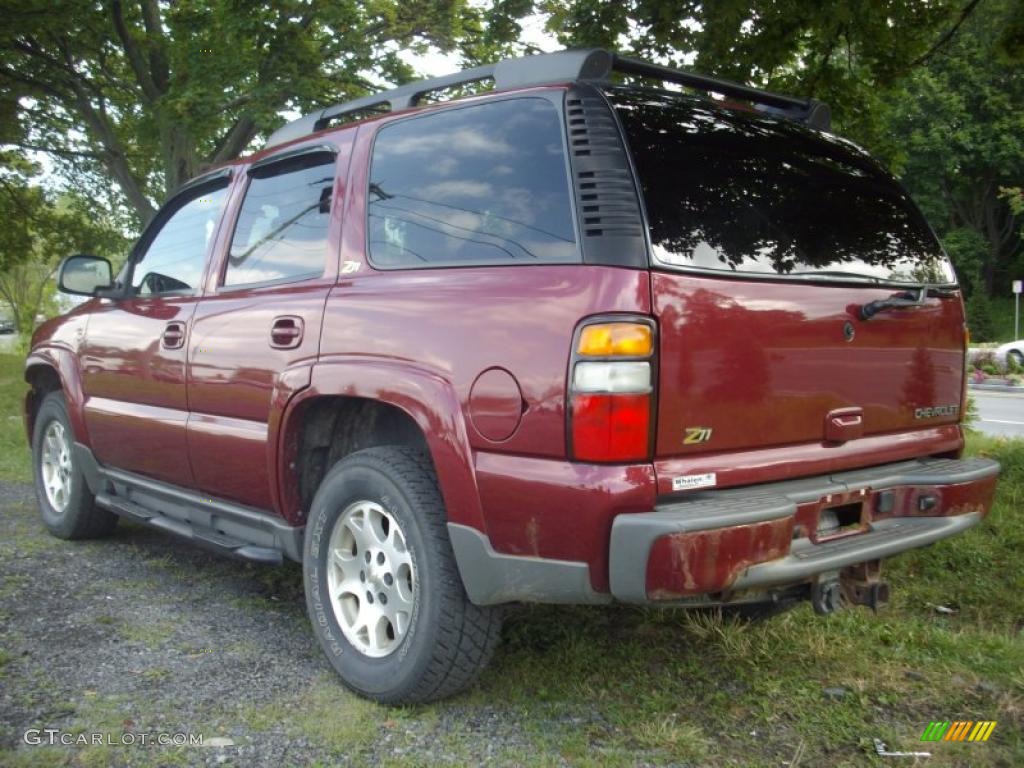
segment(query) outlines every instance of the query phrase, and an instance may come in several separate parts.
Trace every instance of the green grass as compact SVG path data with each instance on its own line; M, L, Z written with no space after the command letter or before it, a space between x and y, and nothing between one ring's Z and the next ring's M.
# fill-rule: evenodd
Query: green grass
M24 396L28 386L23 377L24 360L20 356L8 354L0 354L0 480L31 482L31 458L22 419Z

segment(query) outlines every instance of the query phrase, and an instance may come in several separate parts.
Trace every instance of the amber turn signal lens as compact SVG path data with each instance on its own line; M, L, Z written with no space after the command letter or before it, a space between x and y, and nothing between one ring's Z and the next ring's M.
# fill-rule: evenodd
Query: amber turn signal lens
M587 326L581 330L577 353L584 356L619 356L642 357L651 355L653 349L652 332L649 326L637 323L606 323Z

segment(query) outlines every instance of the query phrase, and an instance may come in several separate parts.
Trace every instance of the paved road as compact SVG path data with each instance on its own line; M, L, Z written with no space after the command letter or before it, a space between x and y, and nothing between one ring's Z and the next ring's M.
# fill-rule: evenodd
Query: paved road
M1009 393L972 390L972 394L977 405L979 416L976 428L988 435L1024 438L1024 393Z

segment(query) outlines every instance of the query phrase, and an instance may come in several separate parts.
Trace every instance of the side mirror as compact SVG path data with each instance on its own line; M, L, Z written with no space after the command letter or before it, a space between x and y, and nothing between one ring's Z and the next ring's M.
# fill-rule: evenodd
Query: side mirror
M80 254L67 257L60 265L57 278L59 290L66 293L78 295L93 296L97 290L112 287L112 271L111 264L107 259L89 255Z

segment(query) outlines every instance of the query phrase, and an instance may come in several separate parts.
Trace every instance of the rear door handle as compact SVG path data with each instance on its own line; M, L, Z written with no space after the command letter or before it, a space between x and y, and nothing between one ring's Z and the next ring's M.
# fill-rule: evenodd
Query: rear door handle
M179 349L183 347L186 333L186 324L181 321L172 321L167 323L163 332L162 337L163 346L168 349Z
M282 316L274 319L271 331L271 346L280 349L291 349L299 346L302 340L304 324L302 318L297 316Z

